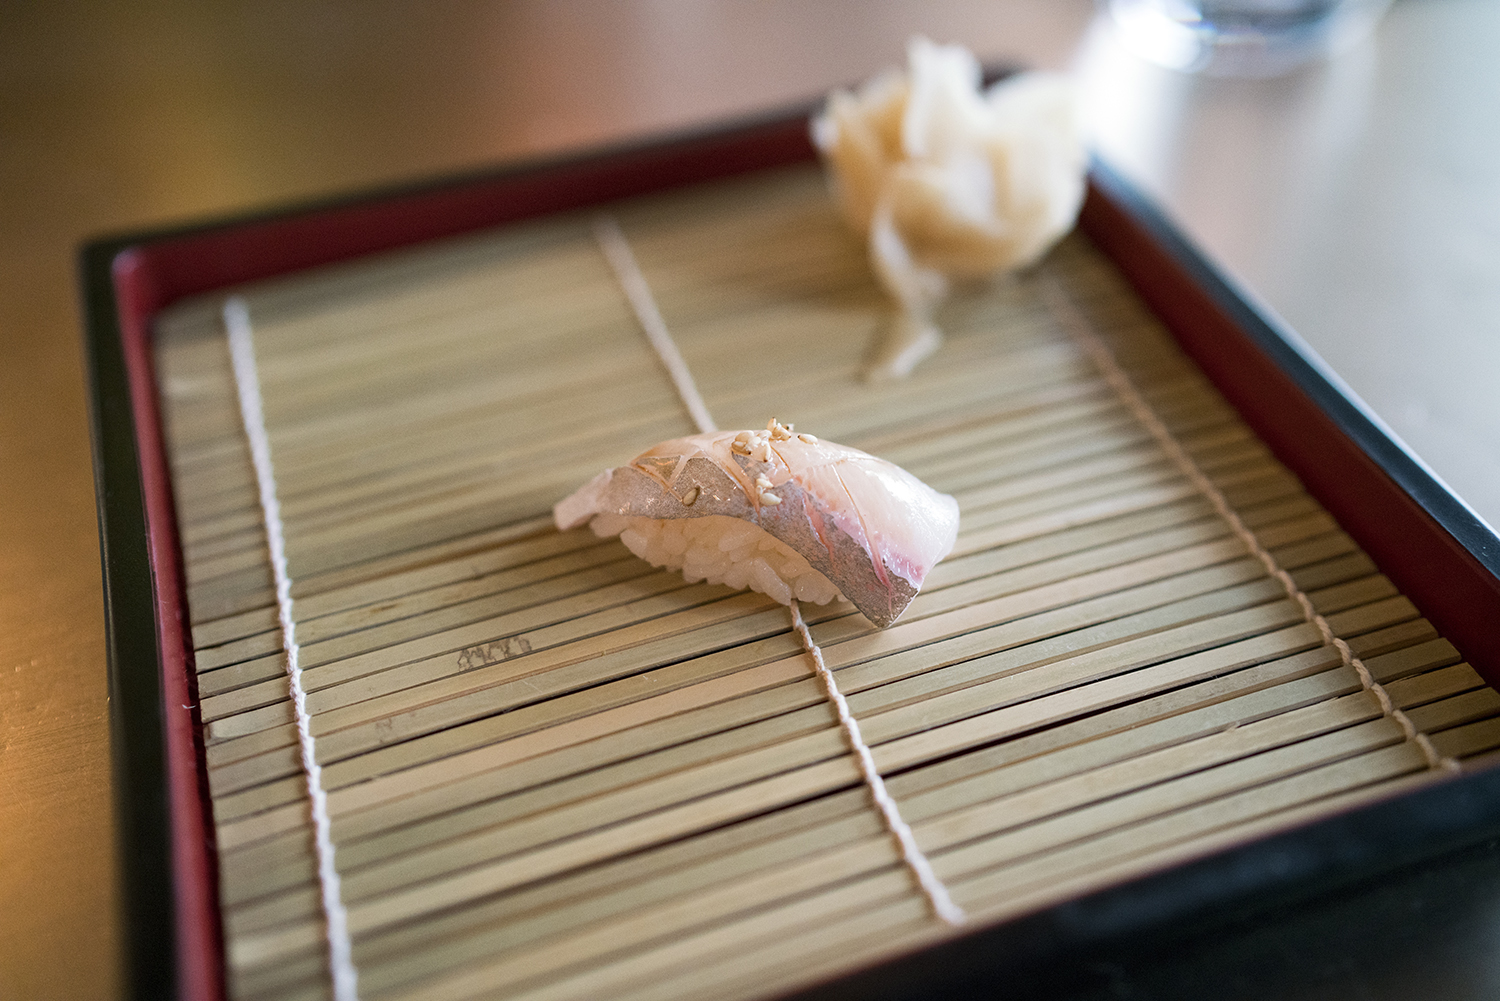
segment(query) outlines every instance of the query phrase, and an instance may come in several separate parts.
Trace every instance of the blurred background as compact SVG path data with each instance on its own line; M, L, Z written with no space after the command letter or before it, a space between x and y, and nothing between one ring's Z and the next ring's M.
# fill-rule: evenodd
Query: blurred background
M912 32L967 45L986 61L1076 72L1097 148L1147 192L1251 294L1286 320L1389 427L1492 524L1500 523L1500 20L1500 4L1478 0L1398 0L1372 35L1336 57L1274 79L1225 79L1166 70L1130 53L1091 0L723 0L563 0L130 3L0 0L0 998L110 998L120 991L102 608L74 256L81 241L104 233L199 220L675 130L804 100L898 62ZM1456 932L1500 954L1490 923L1465 918ZM1307 997L1380 997L1352 970L1347 991ZM1474 998L1500 984L1476 974Z

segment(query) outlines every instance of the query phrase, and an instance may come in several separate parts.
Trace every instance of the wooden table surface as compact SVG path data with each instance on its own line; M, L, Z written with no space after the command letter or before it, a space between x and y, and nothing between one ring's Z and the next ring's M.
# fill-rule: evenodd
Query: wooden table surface
M181 222L507 161L721 118L806 98L895 62L911 32L965 43L987 60L1060 68L1082 59L1095 95L1118 94L1119 54L1098 54L1091 0L943 0L935 3L769 0L755 5L674 0L507 2L163 2L132 5L22 0L0 7L0 998L109 998L120 990L101 590L73 253L82 241L99 233ZM1225 203L1208 197L1246 171L1227 177L1207 152L1191 163L1180 154L1203 146L1220 158L1243 146L1292 165L1328 146L1265 143L1305 127L1297 96L1324 78L1237 91L1136 66L1137 107L1167 107L1177 117L1111 115L1102 141L1221 258L1289 303L1301 302L1263 262L1292 239L1304 265L1320 234L1280 235L1254 223L1264 190ZM1392 23L1432 33L1476 4L1399 5L1380 37L1388 52ZM1500 259L1490 243L1473 252L1479 312L1500 282ZM1330 355L1350 344L1305 302L1310 338ZM1204 123L1223 122L1225 107L1238 108L1249 133L1204 135ZM1433 439L1467 464L1482 444L1460 436ZM1480 242L1492 217L1480 214Z

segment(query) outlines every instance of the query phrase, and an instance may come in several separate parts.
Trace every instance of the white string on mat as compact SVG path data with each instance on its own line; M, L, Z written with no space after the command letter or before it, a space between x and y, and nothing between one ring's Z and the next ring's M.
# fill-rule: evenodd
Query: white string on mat
M967 922L966 914L953 900L927 858L916 843L912 830L900 815L897 805L888 792L868 746L863 739L859 726L824 659L801 614L798 600L792 597L789 608L793 623L823 685L827 698L833 705L849 746L857 760L864 780L891 834L900 848L903 860L928 898L935 914L950 925L958 926Z
M1345 640L1336 635L1327 619L1316 610L1311 600L1233 509L1222 492L1204 472L1137 389L1108 346L1090 328L1088 323L1055 278L1047 275L1040 281L1041 292L1050 310L1084 351L1121 399L1193 485L1210 503L1231 529L1298 605L1306 621L1317 628L1325 645L1335 648L1344 665L1354 670L1363 688L1376 698L1383 714L1398 724L1407 740L1418 746L1430 770L1461 771L1459 762L1440 753L1427 735L1419 731Z
M663 320L652 293L618 224L611 215L599 215L594 222L595 237L628 299L639 323L669 374L679 394L700 432L707 433L718 430L697 387L690 370L680 353Z
M897 804L890 795L852 713L801 614L799 603L792 597L789 606L791 619L836 715L847 742L858 763L865 784L901 854L902 860L927 898L935 916L953 926L965 924L966 914L954 901L915 840L911 827L901 818ZM609 215L600 215L595 221L594 234L630 303L638 321L671 376L683 402L702 434L718 430L665 324L650 289L617 222Z
M357 972L353 962L346 910L341 898L340 878L335 865L327 792L323 788L302 678L284 534L255 355L252 326L246 302L234 296L224 303L222 314L226 331L243 424L255 471L274 580L290 692L296 720L303 769L308 789L318 863L318 873L335 1001L358 1001Z

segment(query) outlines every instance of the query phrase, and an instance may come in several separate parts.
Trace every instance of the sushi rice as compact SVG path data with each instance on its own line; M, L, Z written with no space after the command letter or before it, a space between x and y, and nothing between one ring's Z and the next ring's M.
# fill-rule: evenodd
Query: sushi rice
M592 519L591 529L602 538L617 535L633 554L654 565L681 571L687 581L723 584L736 589L751 588L784 605L794 599L823 605L841 596L839 590L803 556L752 523L734 517L715 515L670 520L605 513Z

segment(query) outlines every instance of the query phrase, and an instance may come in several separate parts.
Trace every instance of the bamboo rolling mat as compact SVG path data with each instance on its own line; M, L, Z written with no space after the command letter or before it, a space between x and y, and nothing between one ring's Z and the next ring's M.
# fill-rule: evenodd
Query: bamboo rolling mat
M581 215L561 217L240 290L251 311L309 702L363 998L750 998L770 995L954 934L930 915L874 809L782 605L649 567L616 542L551 528L550 506L596 473L692 426ZM856 373L887 312L858 242L841 227L816 169L804 167L612 207L712 412L724 428L764 426L769 416L893 460L961 502L960 540L900 621L882 632L844 603L803 608L901 810L952 896L980 923L1003 919L1436 778L1439 774L1106 381L1042 291L1057 281L1166 426L1439 753L1461 759L1500 746L1500 695L1486 686L1225 405L1085 239L1071 236L1034 273L963 294L940 316L949 341L907 381L867 384ZM238 999L330 996L313 842L262 521L217 299L178 305L160 319L156 347L184 554L218 850L231 994Z

